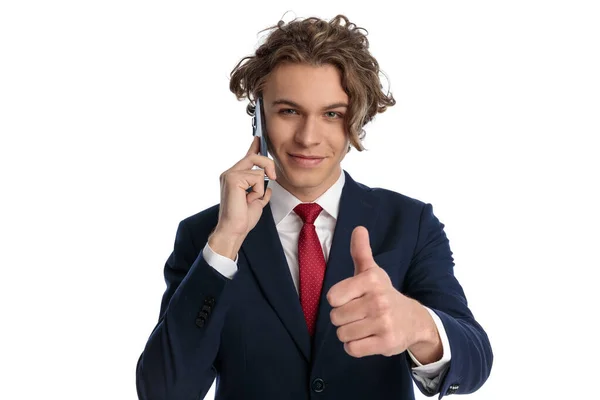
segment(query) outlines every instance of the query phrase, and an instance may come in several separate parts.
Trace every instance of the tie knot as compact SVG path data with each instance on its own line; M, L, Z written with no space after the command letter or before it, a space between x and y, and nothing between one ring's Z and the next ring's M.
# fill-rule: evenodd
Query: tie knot
M303 203L298 205L293 209L296 213L303 221L305 223L313 224L316 219L322 210L322 207L315 203Z

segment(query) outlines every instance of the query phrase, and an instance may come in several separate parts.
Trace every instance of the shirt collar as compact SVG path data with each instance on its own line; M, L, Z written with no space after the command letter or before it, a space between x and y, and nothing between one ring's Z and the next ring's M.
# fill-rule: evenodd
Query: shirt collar
M273 191L269 202L271 209L275 225L278 225L301 201L275 181L271 180L267 186ZM342 191L345 181L345 172L342 170L339 178L329 189L313 202L318 204L330 215L337 220L339 209L339 205Z

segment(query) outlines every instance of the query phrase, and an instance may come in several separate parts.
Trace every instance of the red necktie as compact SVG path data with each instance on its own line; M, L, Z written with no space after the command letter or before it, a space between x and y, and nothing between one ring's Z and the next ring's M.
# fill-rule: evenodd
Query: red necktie
M298 255L300 282L299 287L299 295L301 304L310 335L314 335L317 314L326 265L322 248L314 226L314 222L323 209L316 203L306 203L300 204L293 209L298 216L303 220L304 224L300 232L298 244Z

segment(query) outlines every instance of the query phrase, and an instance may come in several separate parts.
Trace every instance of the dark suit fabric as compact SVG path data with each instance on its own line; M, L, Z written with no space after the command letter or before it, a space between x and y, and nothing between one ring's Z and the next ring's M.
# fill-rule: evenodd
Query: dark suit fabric
M349 248L352 230L360 224L368 229L375 261L388 273L395 288L433 310L441 319L449 339L452 359L440 386L440 397L453 392L464 394L477 390L489 376L493 357L488 337L469 309L465 295L453 272L454 263L444 226L433 213L431 205L385 189L371 188L355 182L345 170L346 178L321 297L314 340L309 336L298 298L268 204L258 223L245 240L239 252L238 271L231 281L206 264L201 252L218 220L218 205L184 219L178 226L173 251L166 262L164 272L167 287L162 300L159 319L138 361L136 382L139 399L203 399L216 377L216 399L294 399L414 399L410 357L406 352L390 357L380 355L355 358L346 353L329 318L331 307L324 296L335 283L354 275L354 267ZM424 394L431 395L418 382L417 386Z

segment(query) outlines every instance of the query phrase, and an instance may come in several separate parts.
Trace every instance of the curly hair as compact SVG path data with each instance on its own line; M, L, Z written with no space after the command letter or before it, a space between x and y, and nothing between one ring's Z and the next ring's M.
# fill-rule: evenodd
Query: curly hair
M252 56L248 56L241 59L230 74L230 89L238 99L248 98L247 114L254 115L256 98L261 94L269 74L281 62L302 63L314 66L330 64L338 68L341 73L341 84L349 99L349 106L344 119L345 128L351 143L358 151L365 150L361 143L365 135L364 127L377 113L381 113L396 103L391 93L383 93L379 75L381 71L378 62L369 52L368 32L352 23L343 15L338 15L328 22L316 17L294 20L286 24L282 21L266 30L273 30Z

